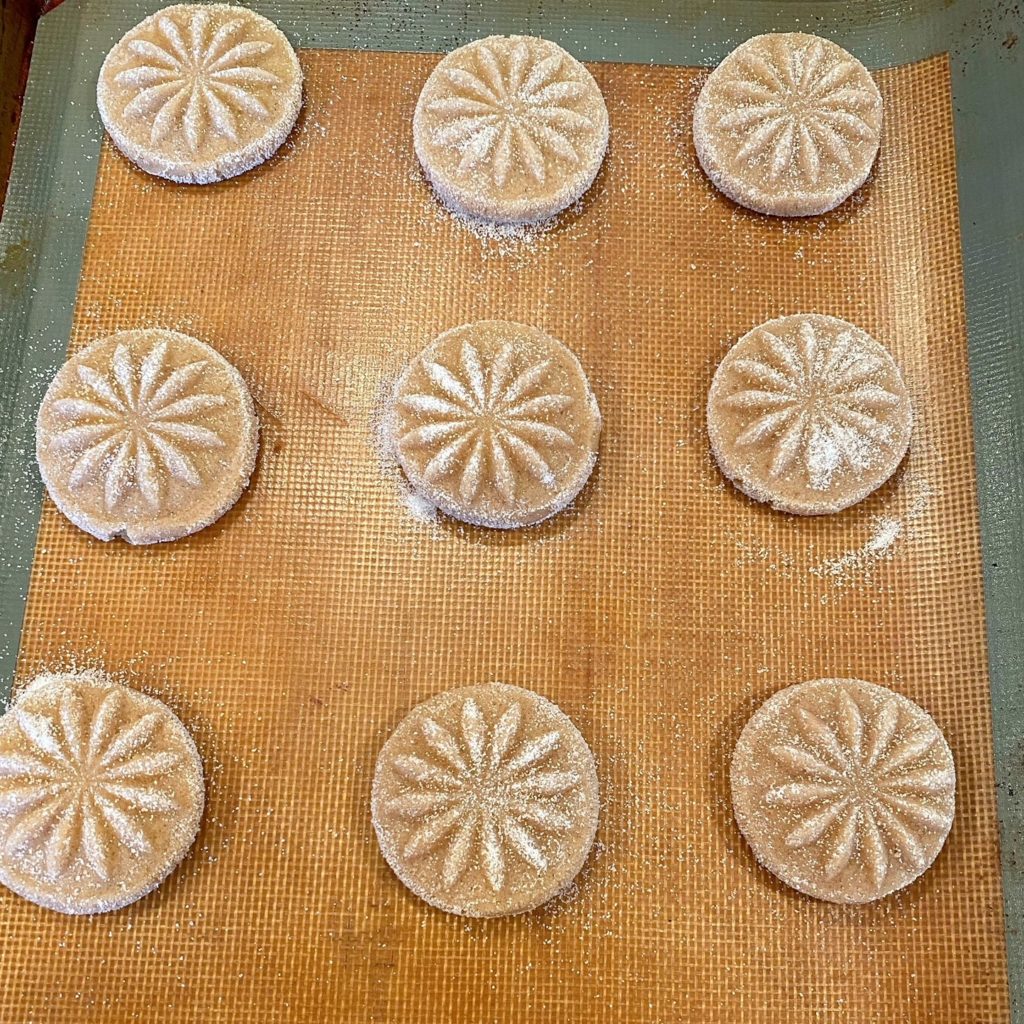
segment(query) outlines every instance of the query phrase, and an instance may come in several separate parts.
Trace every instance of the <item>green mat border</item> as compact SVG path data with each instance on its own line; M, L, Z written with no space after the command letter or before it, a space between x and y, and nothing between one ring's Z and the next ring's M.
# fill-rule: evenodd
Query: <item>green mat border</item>
M828 35L874 66L891 65L949 51L953 74L960 197L985 577L985 585L1013 1021L1024 1024L1024 470L1024 46L1015 45L1024 32L1020 8L1008 0L865 0L858 2L724 0L706 5L685 0L499 0L376 1L258 0L248 5L276 21L297 46L440 52L489 33L532 33L555 39L583 59L690 65L712 65L741 40L758 32L799 29ZM66 351L95 179L101 131L94 100L94 82L105 51L125 30L165 3L160 0L66 0L39 25L6 208L0 227L0 621L0 703L6 702L16 661L42 492L33 457L33 417L43 391Z

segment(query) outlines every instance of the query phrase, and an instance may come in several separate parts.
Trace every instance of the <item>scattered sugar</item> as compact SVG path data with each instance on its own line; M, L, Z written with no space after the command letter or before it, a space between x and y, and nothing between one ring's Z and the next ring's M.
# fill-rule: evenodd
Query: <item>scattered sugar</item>
M402 501L408 512L418 521L431 524L437 524L439 520L439 511L435 505L406 485L401 491Z
M528 224L500 224L468 216L445 205L427 184L420 172L415 176L423 181L426 189L423 205L424 215L436 223L453 225L481 243L481 257L509 260L516 269L524 266L527 260L546 250L549 237L558 229L562 228L580 211L584 200L579 200L557 215L544 221Z
M905 512L900 516L889 514L874 515L868 520L871 532L867 540L861 545L836 557L826 559L809 568L810 574L826 579L837 587L848 587L862 581L869 582L874 568L879 562L891 559L899 548L899 542L910 537L914 525L926 511L931 495L931 489L927 482L918 480L904 480L904 486L911 496Z
M913 539L930 502L933 492L928 482L907 474L892 499L892 507L866 518L867 538L840 554L822 558L819 545L812 540L797 546L761 543L749 537L733 536L733 542L738 552L737 566L760 565L765 571L786 579L795 579L806 573L838 589L875 584L874 570L881 563L893 559L903 545ZM820 597L824 604L829 600L827 592ZM729 486L719 480L718 487Z
M884 515L872 517L870 521L873 531L868 540L860 547L835 558L825 560L809 570L812 574L827 578L837 586L847 586L869 574L872 563L893 557L896 542L903 532L903 524L901 520Z
M521 254L524 250L530 253L536 252L543 235L554 228L558 222L558 217L533 224L500 224L470 217L445 207L438 202L438 210L449 217L458 225L483 243L484 251L504 256Z
M759 563L768 571L779 575L784 578L792 578L797 567L797 559L793 554L782 549L756 545L742 540L736 539L736 548L741 552L741 557L736 561L739 565Z

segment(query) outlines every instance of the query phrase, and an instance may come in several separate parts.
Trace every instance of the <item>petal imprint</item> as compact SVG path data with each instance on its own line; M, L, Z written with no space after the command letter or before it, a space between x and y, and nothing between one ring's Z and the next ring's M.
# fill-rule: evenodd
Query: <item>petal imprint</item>
M744 727L734 753L731 774L733 803L738 823L761 863L794 887L815 897L842 903L859 903L878 899L916 879L936 858L951 827L955 806L955 772L950 752L935 722L917 705L890 690L856 679L822 679L790 686L767 700Z
M382 748L377 764L371 801L373 821L381 847L394 870L414 891L441 908L474 915L510 912L543 902L574 875L592 841L596 822L597 792L592 756L572 723L555 707L531 692L496 683L441 693L412 711Z

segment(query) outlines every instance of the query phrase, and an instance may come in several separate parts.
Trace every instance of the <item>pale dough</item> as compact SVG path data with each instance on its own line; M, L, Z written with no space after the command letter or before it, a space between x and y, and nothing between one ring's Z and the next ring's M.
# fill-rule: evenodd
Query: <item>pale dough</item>
M892 475L908 449L912 425L911 399L899 369L889 352L860 328L839 318L817 314L795 314L766 322L747 333L729 350L714 375L707 402L707 422L712 451L723 473L743 492L782 511L808 515L833 513L862 500Z
M453 209L469 216L502 223L532 223L546 220L579 199L593 183L604 158L609 132L608 114L601 91L588 69L555 43L529 36L493 36L467 44L446 55L430 75L418 100L413 121L414 146L425 173L442 200Z
M168 707L156 699L121 686L98 672L43 675L34 680L0 719L0 883L36 904L67 914L92 914L120 909L150 892L176 867L196 839L204 804L203 766L190 733Z
M782 216L819 215L839 205L865 182L879 149L882 119L882 98L868 71L856 58L830 40L802 33L778 33L752 37L732 51L711 74L698 96L693 117L693 136L698 159L711 181L731 199L757 212Z
M746 724L735 749L731 769L732 799L737 822L758 860L787 884L813 897L840 903L861 903L877 900L917 879L937 858L954 819L956 776L951 752L935 721L916 704L892 690L856 679L822 679L790 686L767 700Z
M496 682L444 692L419 705L400 723L379 753L372 790L372 819L384 857L402 882L424 900L445 912L474 917L493 917L525 912L539 906L563 891L580 871L594 840L599 811L598 782L592 753L576 726L554 704L534 692Z
M179 4L158 11L130 30L111 50L101 68L97 88L98 111L112 141L126 157L146 172L181 183L208 183L238 175L265 161L281 146L297 121L302 101L302 72L292 46L272 22L247 8L223 4Z
M443 511L465 522L496 528L513 528L537 523L566 507L584 486L596 461L601 419L595 398L579 361L563 344L534 327L503 321L483 321L448 330L412 361L400 377L394 393L388 425L394 453L415 490Z
M137 545L173 540L198 531L223 515L240 498L254 468L258 444L258 424L251 395L237 370L210 346L186 335L163 329L123 331L98 341L70 358L57 374L44 396L37 419L37 460L44 483L55 504L75 525L104 541L119 536Z

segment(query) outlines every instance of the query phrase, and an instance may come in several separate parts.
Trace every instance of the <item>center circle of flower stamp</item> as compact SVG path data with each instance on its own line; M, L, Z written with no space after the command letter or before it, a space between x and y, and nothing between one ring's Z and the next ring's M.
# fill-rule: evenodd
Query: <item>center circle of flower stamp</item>
M53 502L75 525L104 541L118 536L138 545L173 540L202 529L223 515L239 499L254 469L258 445L258 424L251 395L237 370L210 346L190 336L163 329L143 329L112 334L73 355L58 372L44 396L37 418L37 459L42 477Z
M566 507L586 484L596 460L601 421L597 403L580 363L565 345L534 327L503 321L483 321L455 328L441 335L409 364L397 382L387 422L389 442L413 489L444 512L467 523L497 528L514 528L537 523Z
M698 159L711 181L729 198L757 212L781 216L807 216L821 214L839 205L865 182L879 149L882 118L882 97L866 68L846 50L829 40L803 33L776 33L752 37L733 50L709 76L698 97L693 114L693 137Z
M765 702L744 727L731 760L731 790L736 821L760 863L789 885L810 896L838 903L861 903L877 900L913 882L934 862L946 840L954 818L956 778L951 752L935 721L915 703L890 689L856 679L820 679L787 687Z
M204 805L203 767L192 738L180 720L162 702L117 684L99 672L40 675L18 696L10 710L0 718L0 883L41 906L69 914L90 914L120 909L150 892L172 871L195 841Z
M241 174L270 157L286 139L298 117L302 101L302 73L296 54L287 39L272 22L247 8L225 4L178 4L154 13L128 32L110 51L101 68L96 92L100 116L114 144L135 164L151 174L184 183L208 183Z
M839 318L817 314L797 314L768 321L742 336L725 355L714 376L707 401L707 424L712 451L723 473L743 492L780 510L803 515L834 513L860 501L886 481L898 467L909 446L913 418L908 390L890 353L862 329Z
M601 90L588 70L561 47L547 40L525 36L493 36L464 45L445 56L426 80L412 120L415 150L427 177L444 203L464 215L502 223L534 223L550 218L580 198L592 184L604 159L610 124Z
M378 755L371 800L372 819L384 857L402 882L425 901L446 912L475 917L494 917L524 912L538 907L563 891L579 872L592 845L598 820L598 782L592 753L576 726L554 704L534 692L499 682L446 691L419 705L399 724Z

